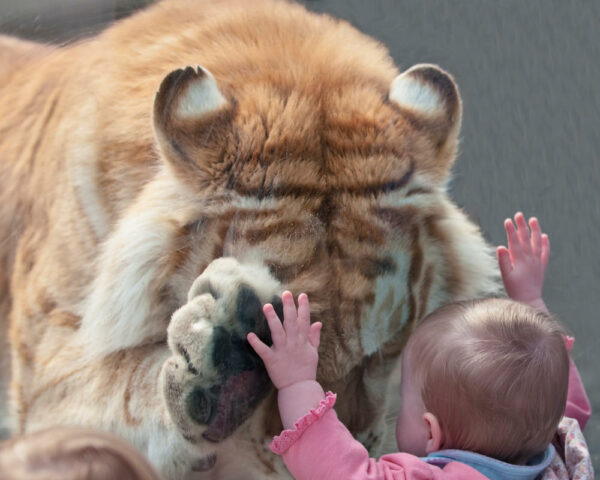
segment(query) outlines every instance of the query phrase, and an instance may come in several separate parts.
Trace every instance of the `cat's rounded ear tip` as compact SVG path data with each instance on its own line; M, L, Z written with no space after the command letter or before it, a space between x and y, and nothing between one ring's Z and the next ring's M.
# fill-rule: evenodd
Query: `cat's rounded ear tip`
M164 117L167 109L169 114L183 120L189 120L200 119L206 115L219 110L229 103L221 93L211 72L197 64L195 68L190 66L174 70L165 76L158 90L155 101L155 117Z
M430 117L442 116L455 117L458 112L460 116L460 96L455 82L452 76L436 65L430 64L417 64L397 76L391 84L389 98L402 108L408 109L418 114Z

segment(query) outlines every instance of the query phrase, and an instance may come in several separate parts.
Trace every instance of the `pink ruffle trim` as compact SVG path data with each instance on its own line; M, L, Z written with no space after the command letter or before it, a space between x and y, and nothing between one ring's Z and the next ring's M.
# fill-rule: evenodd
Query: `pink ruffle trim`
M299 439L306 429L319 419L329 410L335 405L336 395L328 390L324 399L322 399L318 407L310 410L307 414L300 418L294 425L294 429L284 430L280 435L275 437L270 444L270 449L275 453L280 455L284 453Z

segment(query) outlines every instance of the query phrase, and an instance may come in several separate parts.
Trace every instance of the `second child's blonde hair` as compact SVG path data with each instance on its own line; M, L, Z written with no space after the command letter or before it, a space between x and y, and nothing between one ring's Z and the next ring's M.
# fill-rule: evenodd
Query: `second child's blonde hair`
M54 427L48 429L16 437L0 442L0 479L5 480L160 480L160 477L144 456L125 440L105 432L75 427Z
M408 342L404 356L408 369L407 373L421 388L421 394L426 410L437 416L444 434L444 447L472 451L511 463L519 464L542 452L551 442L566 405L569 369L569 359L564 340L565 331L552 316L530 306L506 299L483 299L447 305L430 314L418 328Z

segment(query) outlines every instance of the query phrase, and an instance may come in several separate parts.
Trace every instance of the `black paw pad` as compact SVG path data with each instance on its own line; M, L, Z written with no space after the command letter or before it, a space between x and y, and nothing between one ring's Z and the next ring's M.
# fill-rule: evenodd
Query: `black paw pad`
M220 326L215 328L212 343L212 360L214 365L223 377L227 377L248 370L252 370L256 368L257 363L253 357L249 354L246 345L246 339Z
M254 330L258 323L264 316L262 310L262 303L254 291L249 286L243 286L238 293L236 309L236 316L240 324L248 331Z
M207 456L199 459L192 463L192 471L200 472L204 472L209 471L215 466L217 459L216 454L211 454Z
M196 387L191 391L186 400L187 410L191 418L199 424L207 424L211 422L215 415L217 410L218 397L220 392L220 387L216 386L209 389L205 389L201 387Z

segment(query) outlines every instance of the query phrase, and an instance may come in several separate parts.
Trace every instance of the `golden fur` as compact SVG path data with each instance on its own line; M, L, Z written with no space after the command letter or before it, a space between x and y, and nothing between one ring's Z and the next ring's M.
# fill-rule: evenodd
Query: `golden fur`
M30 431L57 424L96 426L116 432L138 445L167 478L182 478L199 463L210 469L203 478L257 478L287 478L283 464L265 448L268 435L279 427L272 394L251 408L252 414L217 443L206 441L207 427L191 417L187 402L193 393L225 380L223 366L210 361L216 330L244 335L234 307L247 286L261 302L285 288L309 294L315 320L323 321L319 380L339 393L339 416L375 454L382 447L386 379L413 325L428 312L447 301L483 295L495 289L495 264L478 230L451 202L444 191L456 152L461 113L460 99L452 78L434 66L419 66L400 75L384 47L347 24L280 0L166 0L110 28L97 37L58 49L0 39L0 324L9 320L12 358L11 415L16 431ZM238 260L217 261L224 255Z

